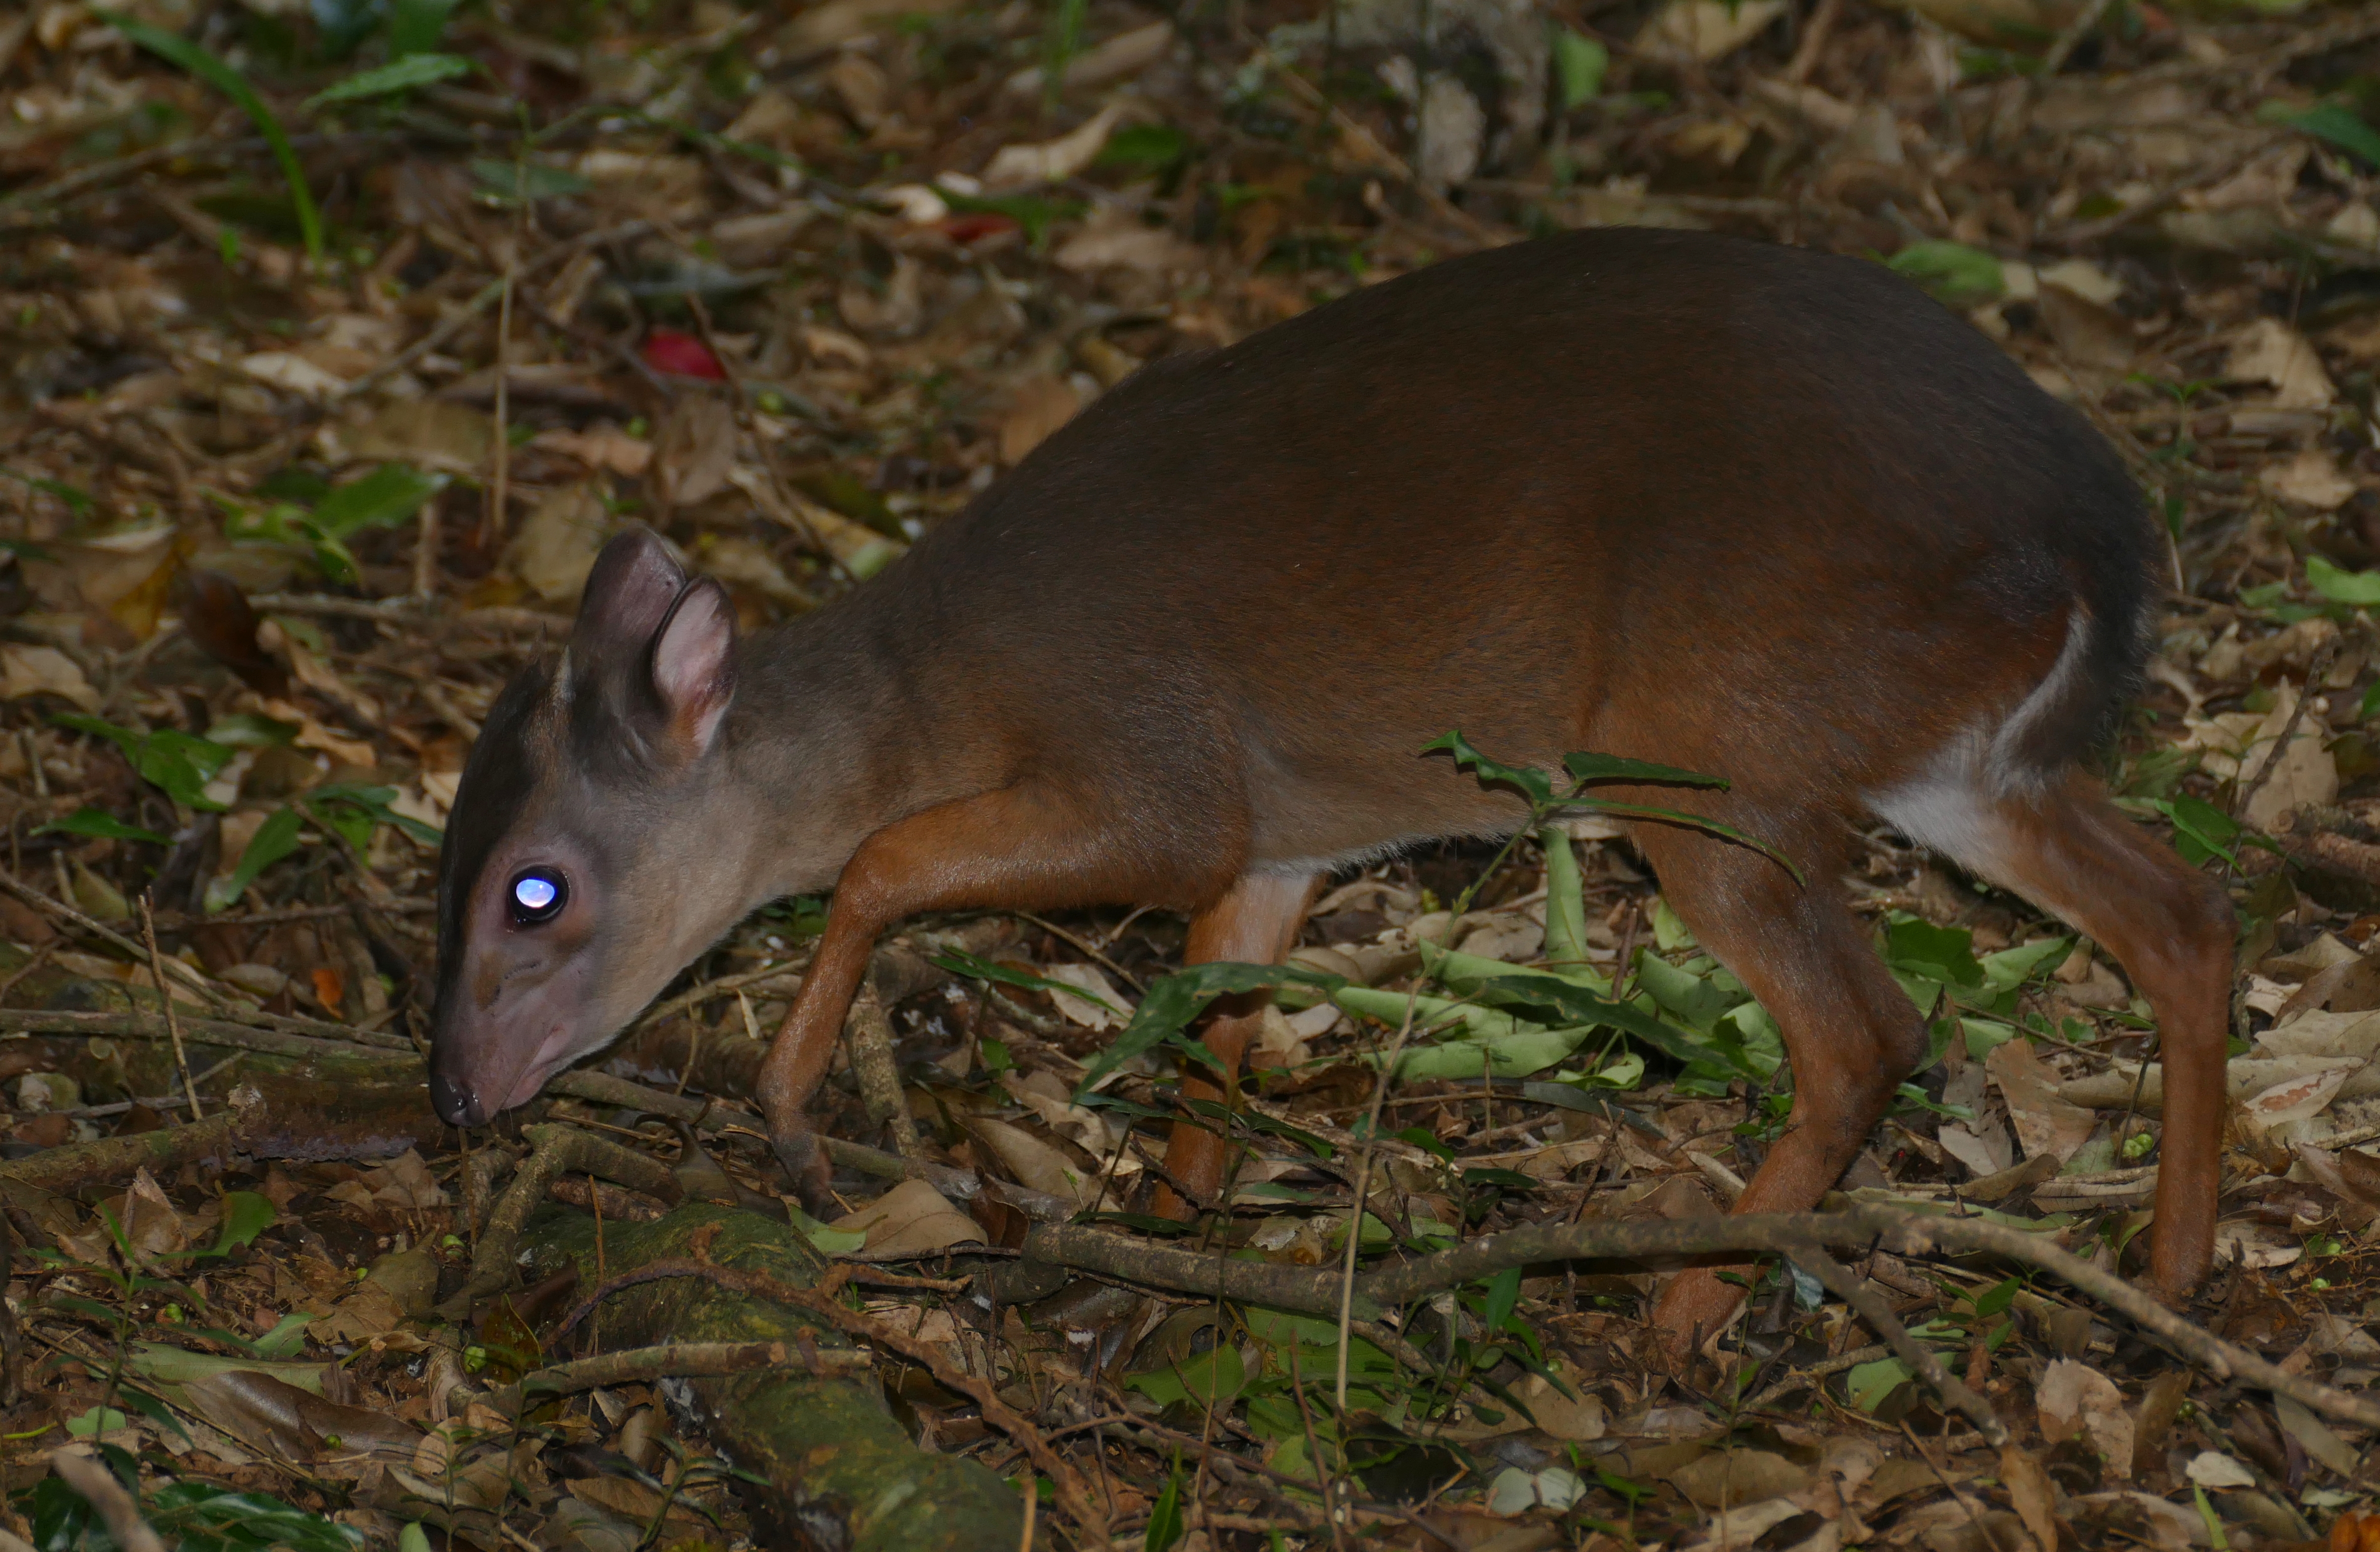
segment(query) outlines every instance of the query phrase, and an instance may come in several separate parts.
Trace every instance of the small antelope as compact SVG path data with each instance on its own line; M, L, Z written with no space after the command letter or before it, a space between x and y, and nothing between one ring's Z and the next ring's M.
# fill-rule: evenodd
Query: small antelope
M759 1099L796 1178L817 1159L805 1118L878 935L918 912L1149 903L1189 914L1186 961L1281 961L1330 874L1437 838L1509 835L1523 805L1418 750L1454 726L1501 758L1557 769L1565 751L1591 748L1728 777L1699 807L1797 859L1808 884L1753 848L1651 821L1629 829L1674 909L1779 1021L1795 1076L1793 1114L1736 1210L1806 1209L1837 1180L1926 1048L1923 1025L1837 888L1853 825L1872 816L2059 916L2116 955L2157 1012L2167 1101L2151 1270L2169 1297L2204 1275L2213 1244L2233 914L2220 889L2126 820L2075 764L2108 729L2146 654L2163 547L2123 467L2099 438L1963 321L1876 264L1713 236L1626 229L1585 232L1472 254L1354 294L1222 350L1156 361L1105 395L886 573L819 612L741 641L719 583L688 578L651 533L630 529L601 554L565 651L504 690L468 765L442 856L432 1095L458 1126L528 1101L555 1071L601 1049L687 963L764 902L832 888L824 936L765 1065ZM1672 1279L1658 1312L1670 1333L1716 1329L1741 1293L1705 1267ZM1185 1123L1170 1141L1168 1170L1200 1194L1222 1181L1224 1143ZM1236 1065L1262 1011L1246 997L1213 1010L1204 1041ZM1661 803L1659 788L1602 787L1614 801Z

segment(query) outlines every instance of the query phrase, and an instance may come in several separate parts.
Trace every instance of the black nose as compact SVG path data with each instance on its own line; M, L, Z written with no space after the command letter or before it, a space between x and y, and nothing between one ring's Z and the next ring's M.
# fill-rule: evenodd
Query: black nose
M483 1124L487 1119L485 1110L475 1093L465 1085L442 1073L431 1073L430 1085L433 1107L449 1124L458 1127L474 1127Z

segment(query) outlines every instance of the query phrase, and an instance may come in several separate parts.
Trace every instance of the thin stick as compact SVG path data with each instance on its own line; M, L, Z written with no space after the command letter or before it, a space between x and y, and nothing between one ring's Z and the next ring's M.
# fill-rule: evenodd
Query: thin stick
M1843 0L1818 0L1805 27L1800 43L1783 74L1784 79L1798 85L1805 82L1815 65L1840 15Z
M188 1062L174 1000L165 979L163 958L155 934L151 895L145 891L139 900L147 952L164 1013L176 1066L181 1075L192 1121L203 1119L203 1112Z
M516 253L513 254L502 279L496 349L493 415L494 435L492 452L492 467L488 501L482 519L481 542L483 547L504 531L507 513L509 470L508 399L510 334L514 299L519 270Z
M1293 1340L1289 1344L1293 1388L1309 1458L1323 1501L1323 1509L1336 1552L1345 1552L1344 1530L1334 1504L1335 1474L1323 1459L1307 1397L1303 1385L1299 1349L1301 1344ZM1344 1413L1340 1413L1343 1441ZM1342 1376L1346 1367L1342 1359L1340 1366ZM1347 1339L1343 1331L1341 1340L1343 1346Z
M7 874L0 873L0 889L35 909L68 924L104 941L137 961L144 956L141 946L71 906L54 900ZM201 974L178 961L170 962L178 978L214 1006L222 1007L225 999Z
M2042 63L2036 79L2046 81L2058 74L2074 50L2087 34L2097 26L2108 8L2110 0L2090 0L2082 12L2057 38Z
M757 1368L784 1366L789 1352L783 1341L662 1343L571 1362L531 1372L516 1384L489 1392L483 1401L507 1416L516 1414L531 1397L577 1393L591 1389L670 1377L698 1377L742 1374ZM823 1367L856 1372L873 1364L873 1356L856 1350L831 1349L818 1352Z
M2272 777L2295 737L2318 685L2328 673L2338 649L2336 640L2322 647L2310 664L2289 718L2248 787L2239 794L2234 806L2234 815L2242 813Z
M1340 1416L1346 1415L1349 1364L1349 1350L1355 1286L1355 1271L1380 1111L1399 1058L1413 1028L1418 994L1409 993L1405 1016L1381 1068L1369 1108L1349 1222L1338 1311L1339 1340L1335 1361L1334 1406Z
M1857 1277L1821 1251L1791 1252L1788 1260L1815 1275L1828 1291L1846 1302L1919 1377L1972 1422L1995 1447L2008 1442L2008 1432L1985 1400L1948 1371L1932 1350L1912 1337L1868 1281Z

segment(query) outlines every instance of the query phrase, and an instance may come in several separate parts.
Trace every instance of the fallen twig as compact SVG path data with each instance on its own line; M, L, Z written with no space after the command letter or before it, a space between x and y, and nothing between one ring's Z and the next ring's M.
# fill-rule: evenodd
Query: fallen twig
M1831 1244L1880 1244L1900 1255L1978 1251L2002 1255L2052 1272L2081 1291L2116 1310L2221 1378L2236 1377L2343 1420L2380 1428L2380 1402L2294 1375L2180 1316L2120 1277L2096 1267L2040 1235L1970 1218L1856 1203L1841 1211L1554 1225L1513 1230L1366 1274L1357 1279L1354 1296L1385 1310L1519 1267L1574 1260L1676 1257L1720 1252L1765 1251L1792 1257ZM1219 1274L1213 1259L1071 1225L1034 1230L1026 1240L1026 1256L1189 1292L1213 1294ZM1248 1263L1225 1263L1248 1301L1311 1315L1334 1316L1342 1283L1335 1273Z
M529 1218L555 1181L565 1173L589 1173L674 1203L681 1194L674 1173L665 1164L577 1129L559 1124L527 1126L522 1134L533 1150L521 1163L480 1232L470 1275L460 1291L439 1306L439 1313L450 1319L466 1318L473 1303L501 1290L516 1273L515 1252Z
M193 1123L54 1147L0 1166L0 1180L63 1194L86 1182L128 1178L141 1167L164 1175L186 1163L211 1158L225 1158L241 1147L247 1128L264 1120L262 1097L254 1088L244 1086L230 1095L229 1109Z
M652 1382L666 1377L694 1377L738 1374L753 1368L783 1366L789 1360L789 1348L782 1341L673 1343L632 1349L558 1364L530 1373L516 1383L488 1393L483 1402L509 1418L540 1397L575 1393L614 1385ZM814 1358L819 1370L859 1371L873 1365L871 1354L853 1349L827 1349L802 1355L806 1364Z

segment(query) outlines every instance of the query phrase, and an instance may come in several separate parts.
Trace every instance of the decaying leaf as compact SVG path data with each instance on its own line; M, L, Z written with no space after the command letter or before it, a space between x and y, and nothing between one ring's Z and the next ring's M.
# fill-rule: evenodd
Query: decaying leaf
M923 1181L903 1181L867 1207L832 1222L832 1229L867 1236L867 1254L877 1258L926 1255L959 1243L982 1242L983 1230Z
M2133 1419L2115 1384L2096 1369L2069 1358L2053 1360L2045 1369L2035 1396L2044 1439L2058 1441L2072 1437L2078 1430L2086 1435L2093 1449L2105 1457L2105 1471L2119 1479L2130 1475L2133 1452Z

